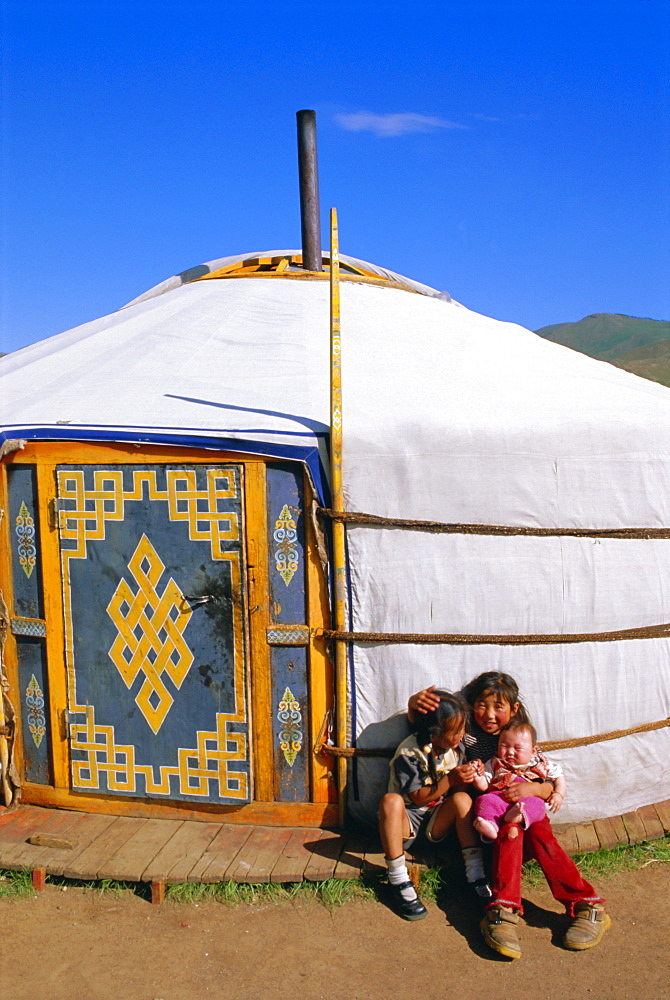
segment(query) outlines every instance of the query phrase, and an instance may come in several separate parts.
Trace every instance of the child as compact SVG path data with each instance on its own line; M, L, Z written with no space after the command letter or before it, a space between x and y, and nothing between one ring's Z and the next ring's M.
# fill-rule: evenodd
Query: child
M524 829L545 817L547 808L556 812L564 800L566 784L560 765L549 760L536 746L537 739L534 726L513 718L500 733L497 754L485 766L483 774L476 777L473 783L476 788L484 793L476 799L475 806L476 817L473 823L474 828L486 843L495 840L504 816L505 821L518 824ZM523 782L522 798L511 805L502 798L500 793L512 784ZM540 787L546 781L553 783L553 790L546 803Z
M484 939L491 948L506 957L517 958L521 955L517 932L518 916L524 912L521 901L521 869L525 858L534 858L540 865L554 897L564 904L571 920L563 939L564 946L571 950L586 950L598 944L612 922L604 909L604 901L582 877L575 865L559 845L546 816L523 830L516 824L505 821L493 846L493 895L481 924ZM473 710L464 741L467 760L488 760L496 754L500 730L514 718L528 723L530 719L520 699L517 683L507 674L491 671L474 678L461 692ZM430 687L410 696L408 712L410 719L432 709L434 701L434 688ZM514 782L500 794L503 800L511 805L523 798L520 783ZM535 794L548 800L554 791L552 783L537 784Z
M431 842L438 842L444 838L451 827L455 825L466 864L466 875L476 891L487 899L491 894L484 875L481 850L476 844L476 838L470 822L472 800L464 789L484 767L481 763L465 763L462 746L469 706L459 696L432 689L432 696L436 704L434 709L421 713L416 732L401 743L390 764L389 792L381 799L379 811L379 829L388 869L388 876L399 914L406 920L419 920L426 916L427 912L409 879L404 851L414 840L422 828Z
M497 753L499 731L515 717L525 722L530 721L527 711L520 700L518 686L511 676L497 671L491 671L479 675L463 688L462 694L471 710L467 725L464 744L467 761L477 760L488 761ZM411 696L408 705L408 715L411 726L422 713L434 710L436 705L435 688L431 686Z

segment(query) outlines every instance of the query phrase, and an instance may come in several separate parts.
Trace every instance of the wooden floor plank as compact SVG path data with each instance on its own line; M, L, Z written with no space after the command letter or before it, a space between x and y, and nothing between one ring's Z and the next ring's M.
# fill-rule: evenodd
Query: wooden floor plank
M82 813L70 810L53 809L55 810L44 810L48 815L46 820L41 826L39 830L39 834L44 835L50 835L58 837L66 837L69 830L76 825L78 820L82 815Z
M71 831L76 828L77 819L81 814L69 811L51 810L45 810L46 816L45 820L35 829L37 834L54 836L70 842L72 846L69 850L74 849L78 844L70 835ZM59 856L65 848L46 847L29 844L26 839L18 845L12 855L12 864L18 867L35 868L46 867L54 857L54 851ZM29 831L28 837L34 835Z
M333 877L337 879L356 879L363 873L365 853L369 840L359 833L348 833L344 838L342 851L338 860Z
M290 829L281 828L259 827L253 830L244 847L230 867L226 874L226 878L241 883L266 883L270 881L271 873L278 858L285 846L291 833Z
M325 881L332 878L343 847L343 838L339 832L328 830L322 830L320 838L314 845L310 859L305 869L304 876L308 881Z
M579 846L577 836L573 825L567 827L554 830L555 836L561 847L570 855L578 852Z
M118 849L105 863L102 877L119 880L136 882L143 880L144 873L156 856L184 824L179 821L160 819L147 819L143 825L136 828L126 842L119 845Z
M654 808L662 825L665 832L670 834L670 800L665 800L655 804Z
M4 836L0 846L0 866L12 870L20 870L27 866L22 859L26 853L37 852L39 848L27 844L27 838L39 831L46 820L47 816L34 816L30 814L17 816L17 821L10 826L6 826L3 831Z
M622 819L626 829L631 844L637 844L646 840L646 831L643 822L636 812L622 814Z
M597 851L600 847L600 843L594 827L593 823L575 824L574 830L577 838L578 846L580 852L590 852Z
M185 822L158 852L145 869L142 877L143 881L170 882L178 880L171 878L171 872L181 864L188 851L188 842L191 835L192 828L201 824ZM208 836L208 844L215 834L209 830L210 824L206 824ZM192 858L190 866L191 869L195 862Z
M229 826L223 825L204 853L191 870L188 881L217 882L224 880L226 873L250 836L254 828L251 826L234 824Z
M314 828L297 828L292 831L271 872L270 881L274 883L291 882L303 882L304 871L311 856L311 851L306 845L314 840Z
M0 829L0 867L11 869L18 867L13 862L13 857L17 852L21 852L28 837L37 832L50 816L51 810L43 810L36 807L21 807L10 814L10 819ZM24 867L19 863L18 868Z
M221 827L221 823L185 823L169 842L168 849L173 853L174 862L167 874L167 881L171 883L187 882L192 869L209 846Z
M628 842L627 837L623 830L624 841L621 840L621 834L610 818L602 818L594 821L593 825L601 847L610 850L614 849L624 842Z
M65 868L74 863L100 834L110 827L116 817L103 814L95 814L79 813L74 825L70 828L69 837L77 846L71 851L53 852L53 857L50 856L47 866L48 873L57 876L63 876Z
M17 810L0 811L0 868L46 870L48 874L87 879L113 878L131 881L174 882L214 882L230 879L241 882L271 882L322 881L332 877L349 880L365 873L384 874L386 865L376 836L301 828L284 828L110 816L21 805ZM620 816L555 828L556 837L569 854L659 838L670 831L670 799ZM33 834L49 835L72 842L72 849L29 845L26 840ZM431 857L420 855L418 861L428 863Z
M44 810L31 806L19 805L17 808L11 809L4 808L0 816L0 846L7 839L13 842L14 836L11 831L17 827L22 829L26 823L30 824L31 818L41 813L50 812L52 810Z
M0 806L0 828L8 823L10 823L15 810L9 810L6 806Z
M374 875L383 875L387 870L387 866L383 850L377 837L372 837L365 854L364 865L364 873Z
M123 844L127 842L140 826L144 826L148 820L129 817L112 817L112 822L101 831L77 857L66 857L63 862L63 876L71 878L96 879L105 877L105 867ZM62 852L69 855L71 852Z
M48 829L52 829L57 823L58 811L47 810L36 807L32 809L30 813L23 817L13 830L16 840L11 844L6 842L0 846L0 865L13 870L44 866L53 856L53 851L27 842L29 837L43 833Z
M656 811L653 805L648 805L639 808L637 812L645 828L647 840L661 839L664 835L663 825L659 819Z
M624 824L621 816L608 817L618 837L619 843L620 845L624 846L629 843L628 833Z

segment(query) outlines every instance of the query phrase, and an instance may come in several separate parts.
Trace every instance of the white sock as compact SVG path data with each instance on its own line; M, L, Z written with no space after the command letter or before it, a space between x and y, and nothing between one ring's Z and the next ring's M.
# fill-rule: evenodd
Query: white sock
M470 884L480 879L485 878L485 873L483 863L483 857L481 849L477 847L472 847L468 848L463 848L461 852L465 863L466 879Z
M409 874L407 869L405 856L402 855L394 859L386 859L388 870L388 880L391 885L400 885L409 881ZM414 888L411 884L401 890L401 895L406 901L411 902L418 898Z

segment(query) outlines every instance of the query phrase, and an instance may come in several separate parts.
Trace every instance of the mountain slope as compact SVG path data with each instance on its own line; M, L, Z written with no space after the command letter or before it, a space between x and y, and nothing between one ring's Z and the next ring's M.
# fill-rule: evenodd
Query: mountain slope
M607 361L620 368L670 387L670 322L633 317L617 314L600 313L586 317L579 322L558 324L544 327L536 331L538 335L598 359Z
M535 332L542 337L602 360L611 360L631 351L662 340L670 339L670 321L664 321L626 316L619 314L600 313L588 316L578 322L558 324L544 327Z

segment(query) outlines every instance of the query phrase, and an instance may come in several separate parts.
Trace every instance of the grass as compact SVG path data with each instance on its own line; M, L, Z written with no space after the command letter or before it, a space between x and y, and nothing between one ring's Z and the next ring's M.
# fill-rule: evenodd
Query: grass
M438 897L442 892L449 885L448 872L439 868L429 868L421 872L419 890L420 895L423 902L436 902Z
M620 846L611 850L602 849L596 852L573 854L573 859L583 875L588 881L599 881L624 871L639 870L653 863L670 863L670 836L665 838L632 846ZM529 862L524 865L523 879L525 886L532 887L542 883L544 878L537 862Z
M282 904L294 901L316 901L328 907L340 906L355 899L375 898L374 888L362 880L339 880L331 879L324 882L276 883L248 883L222 882L214 884L199 884L195 883L171 885L166 888L166 899L180 903L197 903L211 901L232 905L243 903L252 904Z
M30 871L24 871L16 872L12 871L0 870L0 899L5 898L17 898L26 897L34 893Z
M214 902L232 906L241 904L260 905L283 905L293 902L317 902L330 908L343 905L352 901L385 898L387 888L381 876L367 876L354 880L330 880L318 882L251 884L224 882L212 884L186 883L167 886L166 898L174 903L191 905ZM640 870L652 864L670 863L670 836L663 839L632 846L621 846L614 849L574 855L574 860L587 880L598 882L622 872ZM444 868L431 868L421 871L420 896L425 902L436 902L442 894L462 892L463 876L459 866L453 864ZM48 883L64 889L81 887L102 894L131 892L150 899L150 887L148 883L125 882L108 879L91 882L48 876ZM0 870L0 898L20 898L34 895L29 869L17 872ZM537 862L528 862L523 868L523 884L529 889L545 881Z

